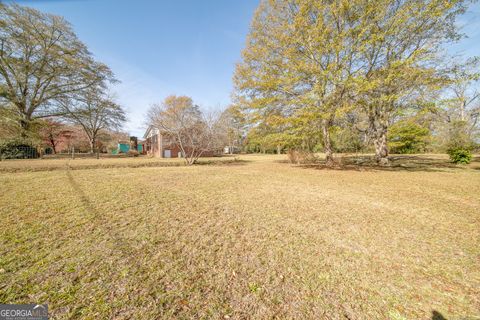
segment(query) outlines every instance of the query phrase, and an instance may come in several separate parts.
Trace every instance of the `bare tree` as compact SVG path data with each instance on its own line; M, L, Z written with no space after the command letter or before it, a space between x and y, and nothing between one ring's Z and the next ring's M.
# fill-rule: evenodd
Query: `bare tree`
M227 146L230 154L233 154L234 149L238 149L241 145L245 134L244 130L245 128L245 117L238 106L234 105L231 105L222 112L218 118L217 125L218 136L222 139L223 146Z
M452 82L441 92L433 92L431 99L436 102L436 107L432 111L436 117L435 130L439 138L442 146L448 148L456 146L468 147L474 143L480 135L479 125L480 111L480 93L478 89L480 74L477 70L480 62L477 58L467 59L465 63L454 66L450 77Z
M40 128L39 132L42 139L52 150L55 155L58 152L57 147L62 141L68 139L74 132L63 123L51 119L47 119L47 120L43 122Z
M68 121L81 126L84 130L89 140L90 148L90 153L95 151L97 139L102 130L113 129L118 129L126 120L125 112L121 106L115 103L111 97L107 96L99 90L94 89L90 89L74 99L71 99L62 101L62 111Z
M161 133L170 137L180 149L185 160L188 165L194 164L200 156L214 148L215 142L216 117L211 115L206 115L201 112L199 106L195 105L190 97L173 95L166 98L163 103L153 105L148 112L147 116L148 118L147 122L151 125L159 129Z

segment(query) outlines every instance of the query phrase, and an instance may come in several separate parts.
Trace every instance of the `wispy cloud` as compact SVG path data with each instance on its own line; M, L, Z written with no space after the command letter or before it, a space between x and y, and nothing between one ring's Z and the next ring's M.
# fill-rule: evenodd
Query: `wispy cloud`
M112 57L110 54L108 63L118 78L121 82L111 87L111 91L116 95L120 104L126 109L128 117L128 122L125 128L129 133L140 137L144 133L145 125L145 116L148 109L152 104L162 101L166 96L180 90L164 82L158 77L152 75L132 64Z

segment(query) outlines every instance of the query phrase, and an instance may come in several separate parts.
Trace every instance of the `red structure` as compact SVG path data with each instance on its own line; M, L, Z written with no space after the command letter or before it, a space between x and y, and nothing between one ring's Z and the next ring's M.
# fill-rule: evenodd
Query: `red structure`
M145 139L143 142L143 149L145 154L150 155L155 157L166 158L179 158L183 157L181 149L168 135L162 134L160 130L152 126L149 126L143 137ZM213 151L209 151L202 154L203 157L209 157L214 156L220 154Z

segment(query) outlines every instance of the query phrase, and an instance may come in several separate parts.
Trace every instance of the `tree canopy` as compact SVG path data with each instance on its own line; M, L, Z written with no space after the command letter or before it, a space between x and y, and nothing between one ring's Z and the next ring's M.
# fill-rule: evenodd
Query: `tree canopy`
M253 127L266 123L284 133L315 131L322 139L328 165L333 163L332 130L346 115L356 112L366 121L365 131L374 142L376 158L380 163L386 163L388 154L387 143L388 128L402 110L419 101L425 91L441 89L450 82L442 47L446 43L458 40L460 36L454 20L465 10L466 1L420 0L382 0L378 1L356 0L323 1L313 0L297 0L293 1L262 1L255 14L241 62L237 65L234 77L236 103L248 114Z
M92 87L106 87L107 83L115 80L111 71L107 66L95 60L84 44L79 40L69 24L64 18L46 13L27 7L14 4L0 4L0 98L4 107L10 107L14 112L16 119L24 130L28 130L32 120L49 117L61 114L59 102Z

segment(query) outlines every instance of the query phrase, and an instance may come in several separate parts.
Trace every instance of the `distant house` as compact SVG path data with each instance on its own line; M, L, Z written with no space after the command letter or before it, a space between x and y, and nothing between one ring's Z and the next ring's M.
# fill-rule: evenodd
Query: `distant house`
M149 125L143 137L144 141L142 142L143 148L143 153L149 155L156 157L165 158L179 158L183 157L181 149L176 143L175 140L165 133L162 133L159 129ZM209 157L216 156L220 155L222 150L218 150L214 151L207 151L202 154L203 157Z
M226 154L236 154L240 153L241 149L239 147L233 146L225 146L223 150L223 153Z

